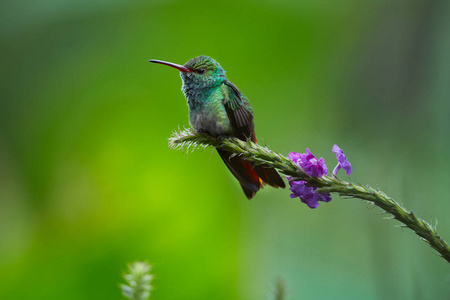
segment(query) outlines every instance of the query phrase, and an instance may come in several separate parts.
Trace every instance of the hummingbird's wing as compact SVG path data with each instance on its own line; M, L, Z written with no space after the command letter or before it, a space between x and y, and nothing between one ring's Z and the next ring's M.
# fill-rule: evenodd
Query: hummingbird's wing
M224 161L233 174L239 181L248 199L251 199L262 186L266 183L274 187L278 187L285 188L284 182L275 169L268 167L264 165L254 166L247 161L243 160L238 156L231 156L232 153L217 149ZM252 109L248 100L238 89L232 82L226 80L225 84L224 99L223 103L228 117L237 137L242 140L247 140L249 137L253 142L257 143L254 127L254 118Z
M222 103L226 111L227 115L234 132L232 134L236 137L242 140L246 140L250 137L255 142L253 114L249 102L242 94L234 84L227 80L222 87L222 92L224 96ZM263 184L260 178L254 169L250 162L246 161L230 152L220 149L216 149L224 162L232 173L240 183L243 190L248 199L253 198L257 191L261 188Z
M252 109L248 100L238 89L232 82L226 81L225 83L224 100L223 104L232 127L234 130L238 138L244 140L251 138L252 141L256 142L256 138L254 132L254 118Z

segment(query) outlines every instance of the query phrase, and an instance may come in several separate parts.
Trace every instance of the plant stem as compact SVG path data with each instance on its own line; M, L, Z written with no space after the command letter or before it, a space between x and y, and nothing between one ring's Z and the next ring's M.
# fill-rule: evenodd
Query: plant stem
M192 147L192 151L198 148L205 148L210 146L223 149L234 153L256 164L263 164L277 169L283 174L287 176L293 177L295 181L300 180L307 181L310 185L319 187L318 192L336 193L345 197L362 199L372 203L391 215L395 219L402 223L402 227L407 227L411 229L434 249L448 262L450 262L450 247L443 238L438 235L436 228L417 216L411 211L407 210L383 192L370 187L341 180L335 177L325 176L318 178L309 176L293 162L284 156L258 144L248 141L244 141L234 138L223 139L221 138L215 138L206 134L200 134L195 132L191 129L184 129L174 133L169 140L169 146L173 149L188 149Z

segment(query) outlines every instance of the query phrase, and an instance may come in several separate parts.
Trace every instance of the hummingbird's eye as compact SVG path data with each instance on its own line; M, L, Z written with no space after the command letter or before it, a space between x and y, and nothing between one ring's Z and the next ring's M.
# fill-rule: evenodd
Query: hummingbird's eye
M199 74L204 74L205 72L205 68L199 68L199 70L198 68L196 72Z

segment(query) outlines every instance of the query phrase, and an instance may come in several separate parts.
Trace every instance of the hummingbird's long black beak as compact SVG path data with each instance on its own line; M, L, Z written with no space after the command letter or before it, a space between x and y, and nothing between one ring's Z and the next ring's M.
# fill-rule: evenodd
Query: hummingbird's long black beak
M191 72L191 70L187 68L182 65L179 65L174 63L168 62L157 60L149 60L149 62L161 64L169 66L177 69L181 71L182 72Z

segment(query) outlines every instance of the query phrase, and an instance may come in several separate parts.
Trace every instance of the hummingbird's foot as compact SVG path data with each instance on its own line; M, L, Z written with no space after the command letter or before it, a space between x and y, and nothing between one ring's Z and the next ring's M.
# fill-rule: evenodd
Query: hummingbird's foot
M216 137L218 138L216 139L219 139L222 143L225 139L229 139L231 137L227 135L220 135Z

